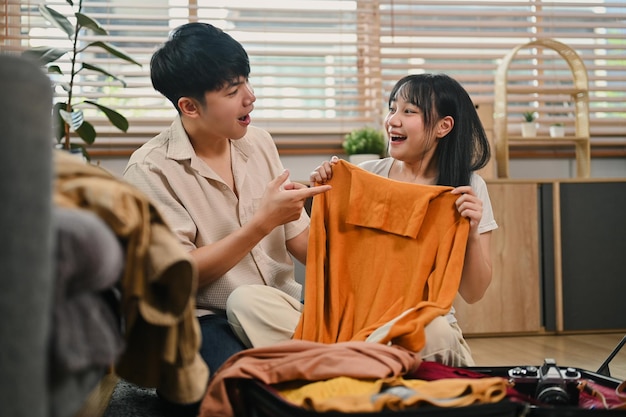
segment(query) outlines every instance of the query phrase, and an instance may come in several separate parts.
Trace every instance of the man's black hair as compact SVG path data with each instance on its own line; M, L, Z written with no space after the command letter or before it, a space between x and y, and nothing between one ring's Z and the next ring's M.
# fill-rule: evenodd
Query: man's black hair
M242 77L248 78L250 71L249 58L242 45L220 29L209 24L196 22L182 25L174 30L167 41L152 56L150 65L151 77L153 87L171 101L175 108L179 111L177 103L181 97L191 97L203 104L205 92L218 90Z

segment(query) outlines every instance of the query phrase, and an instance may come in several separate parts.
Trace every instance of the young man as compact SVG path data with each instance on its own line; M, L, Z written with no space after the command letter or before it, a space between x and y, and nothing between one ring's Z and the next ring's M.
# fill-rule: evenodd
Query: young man
M153 56L151 62L151 77L154 88L170 100L179 114L170 127L138 149L131 157L123 177L150 196L182 243L190 252L197 265L199 276L197 309L202 335L201 355L213 373L231 355L245 348L230 326L226 316L226 303L231 292L241 286L252 284L264 285L286 294L289 299L300 300L301 286L295 280L290 254L300 261L305 262L308 239L308 218L303 208L305 200L328 189L321 187L309 188L301 184L288 182L288 173L282 166L275 144L268 133L249 124L256 97L247 80L250 71L248 56L240 44L218 28L202 23L190 23L176 28L168 40Z

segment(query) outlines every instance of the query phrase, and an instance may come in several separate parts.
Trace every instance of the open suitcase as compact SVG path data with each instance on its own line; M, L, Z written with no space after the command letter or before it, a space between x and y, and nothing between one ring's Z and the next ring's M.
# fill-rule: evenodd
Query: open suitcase
M459 376L480 375L488 377L498 376L516 381L514 392L521 395L508 396L501 402L453 408L425 406L408 410L394 411L390 410L374 413L350 413L330 412L322 413L297 406L285 400L274 388L253 379L243 379L238 382L239 399L246 413L242 417L366 417L406 417L410 416L433 417L443 416L466 417L482 416L493 417L545 417L626 416L626 409L583 408L579 407L579 394L576 385L581 381L604 392L613 392L624 382L611 376L608 367L609 363L626 342L625 336L622 341L614 350L596 372L577 368L557 366L553 360L547 359L542 366L484 367L456 368L460 371ZM548 402L541 403L536 400L538 396ZM427 374L415 376L428 380Z

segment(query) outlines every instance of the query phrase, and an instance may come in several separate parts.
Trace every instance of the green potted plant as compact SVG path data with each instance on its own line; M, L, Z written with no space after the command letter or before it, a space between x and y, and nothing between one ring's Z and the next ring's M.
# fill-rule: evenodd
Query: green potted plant
M532 137L536 136L537 128L535 121L536 117L536 113L534 112L528 111L523 113L524 122L521 125L521 131L523 137Z
M123 60L142 67L139 63L122 51L105 41L99 40L91 41L87 43L81 42L80 37L89 31L96 35L107 36L108 32L95 20L82 12L82 0L76 6L72 0L65 0L75 11L72 21L52 8L43 4L39 4L39 12L46 20L63 31L69 39L69 48L64 49L46 46L29 49L22 54L36 59L47 68L49 74L56 74L64 80L58 83L67 93L66 101L56 102L53 107L53 123L56 140L60 147L67 150L80 150L86 158L91 159L84 145L71 142L70 137L71 131L75 132L85 144L91 144L95 141L97 134L93 125L86 121L81 107L85 105L92 106L103 112L111 124L122 131L126 132L129 124L126 118L118 112L93 100L82 99L76 97L76 79L81 71L91 71L111 78L121 83L124 88L127 84L121 79L99 67L89 63L84 59L86 50L90 51L97 48ZM69 53L70 63L69 73L65 74L59 66L52 63Z
M524 121L527 122L532 122L535 120L536 116L534 112L528 111L523 113Z
M349 158L350 162L357 164L364 160L380 158L385 152L387 145L384 134L381 130L370 127L363 127L352 131L346 135L342 144L344 150Z
M565 136L565 129L563 124L561 123L555 123L550 126L549 131L551 137L561 137Z

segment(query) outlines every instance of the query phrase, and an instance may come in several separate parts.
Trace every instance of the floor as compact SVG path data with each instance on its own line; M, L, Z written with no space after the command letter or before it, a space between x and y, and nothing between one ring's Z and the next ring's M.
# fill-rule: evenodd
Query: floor
M467 340L477 365L482 366L527 365L542 365L544 358L554 358L558 365L576 367L592 371L597 370L626 335L625 333L608 333L604 334L591 334L559 335L476 338L469 337ZM610 362L609 367L612 376L622 379L626 379L626 346L625 345Z

